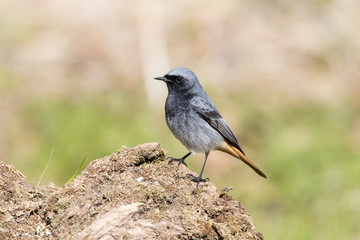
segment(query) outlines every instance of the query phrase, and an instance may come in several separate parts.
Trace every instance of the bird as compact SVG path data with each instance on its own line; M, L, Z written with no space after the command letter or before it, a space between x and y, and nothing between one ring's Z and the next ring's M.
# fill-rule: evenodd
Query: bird
M240 147L237 139L209 97L204 90L194 72L184 67L176 67L163 76L153 78L162 81L166 83L168 90L168 94L165 104L165 116L167 125L173 134L189 151L186 155L181 158L176 158L170 157L169 163L174 161L186 166L185 159L193 153L205 153L205 157L199 177L190 175L192 181L197 183L197 190L200 182L208 181L202 177L206 162L211 150L218 150L229 154L241 160L262 177L267 178L265 174L251 161L247 157L244 152Z

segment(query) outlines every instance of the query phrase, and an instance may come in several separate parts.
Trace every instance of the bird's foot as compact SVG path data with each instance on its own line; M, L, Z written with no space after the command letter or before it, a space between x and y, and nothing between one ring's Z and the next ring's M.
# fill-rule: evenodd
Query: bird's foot
M192 183L193 182L197 182L199 184L201 182L206 182L210 180L209 178L203 178L199 177L201 176L197 177L192 174L187 174L186 177L191 178Z
M185 159L183 158L177 158L169 157L170 161L169 159L168 165L169 164L175 161L176 162L178 162L178 167L182 164L184 164L187 168L187 164L185 163Z

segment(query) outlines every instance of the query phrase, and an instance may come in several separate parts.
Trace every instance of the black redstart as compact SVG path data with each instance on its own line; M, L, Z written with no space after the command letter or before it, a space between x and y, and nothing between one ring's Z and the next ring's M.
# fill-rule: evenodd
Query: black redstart
M168 162L176 161L180 164L186 165L184 160L192 153L199 152L205 152L205 159L199 177L192 176L192 181L197 182L197 186L206 180L201 177L209 154L211 150L219 150L227 153L241 160L261 176L266 178L265 174L247 158L240 147L236 138L200 84L195 74L189 69L182 67L171 69L164 77L156 77L155 80L160 80L165 82L168 88L168 95L166 100L165 109L166 121L168 126L174 135L189 151L185 156L179 159L173 158Z

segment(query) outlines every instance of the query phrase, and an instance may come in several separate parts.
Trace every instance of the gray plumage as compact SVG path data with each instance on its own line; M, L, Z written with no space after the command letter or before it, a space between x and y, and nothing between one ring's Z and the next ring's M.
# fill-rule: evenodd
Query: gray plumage
M171 131L190 152L204 152L207 150L216 150L221 144L225 138L234 144L238 146L238 143L234 135L200 84L195 74L187 68L179 67L168 72L164 77L172 79L172 82L167 82L167 85L169 93L165 105L166 121Z
M260 174L265 177L263 173L245 157L244 153L241 149L236 138L220 114L215 106L201 86L196 76L191 70L181 67L170 70L165 76L154 78L163 81L167 84L168 90L168 94L165 106L165 113L167 125L174 135L190 152L181 159L172 159L185 164L184 159L193 152L205 152L205 160L199 178L194 179L198 182L203 180L201 177L205 164L208 155L211 150L220 150L228 153L242 160Z

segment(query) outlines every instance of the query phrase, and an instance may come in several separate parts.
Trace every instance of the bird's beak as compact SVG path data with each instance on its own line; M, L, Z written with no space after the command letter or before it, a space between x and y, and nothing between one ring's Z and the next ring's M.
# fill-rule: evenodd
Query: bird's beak
M156 77L153 79L160 80L165 82L169 82L169 80L167 78L163 77Z

